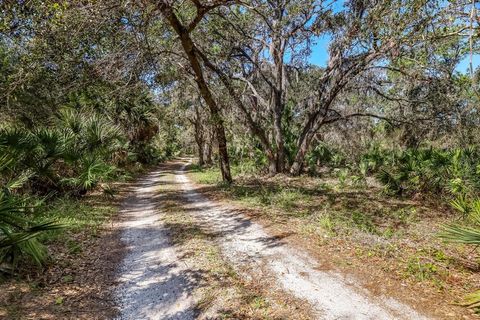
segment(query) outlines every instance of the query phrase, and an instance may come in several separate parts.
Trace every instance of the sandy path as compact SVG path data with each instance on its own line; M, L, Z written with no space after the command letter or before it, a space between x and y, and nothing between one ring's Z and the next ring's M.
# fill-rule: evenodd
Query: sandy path
M272 286L283 290L297 298L309 303L318 319L427 319L409 307L393 299L385 297L372 297L364 290L355 286L354 280L331 272L319 271L317 263L304 252L285 244L266 233L262 226L251 221L245 216L209 200L198 192L184 173L186 163L181 170L173 172L180 193L185 201L181 204L202 227L217 234L216 238L223 254L240 274L251 279L271 279ZM186 264L182 262L176 250L169 240L168 233L160 221L162 196L156 193L156 188L170 172L158 170L150 174L138 183L135 194L126 200L122 212L124 218L122 240L127 245L128 251L119 272L119 286L117 292L117 300L120 307L120 315L118 319L178 319L187 320L195 318L195 300L191 295L196 287L194 276Z
M294 296L309 302L319 319L427 319L409 307L393 299L385 297L371 298L365 290L356 287L353 281L334 273L316 270L317 263L303 252L283 244L266 233L260 225L253 222L243 215L230 211L207 199L196 191L184 173L185 165L176 174L177 182L181 184L192 213L203 226L219 234L218 240L224 254L233 265L247 276L254 277L262 273L268 273L278 285Z
M163 226L160 220L161 216L155 205L157 200L161 202L161 197L157 199L155 189L162 181L163 171L155 171L139 181L134 194L125 201L121 214L123 219L122 225L123 229L122 240L127 246L128 251L119 271L119 280L120 284L117 290L117 299L120 311L119 319L141 320L140 319L184 320L195 319L194 300L191 295L195 282L191 273L178 257L175 249L169 241L167 231Z

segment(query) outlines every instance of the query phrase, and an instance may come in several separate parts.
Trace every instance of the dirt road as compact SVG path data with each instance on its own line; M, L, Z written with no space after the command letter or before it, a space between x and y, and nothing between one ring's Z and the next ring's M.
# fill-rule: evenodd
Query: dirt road
M427 319L408 306L388 297L374 297L366 290L357 286L354 279L347 276L319 270L317 262L300 249L284 243L268 235L262 226L244 216L208 199L198 192L185 174L187 163L178 161L173 171L168 172L160 170L151 173L139 182L135 194L125 201L123 213L125 219L122 239L130 249L119 271L120 284L117 296L120 307L120 319L193 319L197 317L195 291L196 283L188 266L182 262L162 223L162 194L157 194L156 187L164 182L163 177L168 174L175 174L176 188L184 201L183 205L201 227L217 234L216 240L224 256L243 277L250 279L268 276L276 287L299 299L309 302L314 319Z

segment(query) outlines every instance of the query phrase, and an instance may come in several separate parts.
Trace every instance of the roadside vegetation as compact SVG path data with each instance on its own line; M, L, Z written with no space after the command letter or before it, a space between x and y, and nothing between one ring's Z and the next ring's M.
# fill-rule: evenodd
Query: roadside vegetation
M68 226L56 221L47 219L42 213L59 198L78 199L95 190L102 192L105 197L113 197L116 191L109 182L123 180L129 173L129 165L156 163L163 158L152 145L158 130L155 120L156 112L148 99L138 106L134 103L124 106L130 111L125 116L125 123L112 121L110 116L97 112L89 106L68 107L62 108L50 119L48 124L38 123L31 129L18 124L5 123L0 129L1 171L2 190L0 194L2 226L0 262L15 268L22 258L29 258L40 265L46 258L44 250L37 240L39 234ZM126 111L121 108L110 111L117 116L122 116ZM75 223L69 223L73 226L80 227ZM107 108L103 108L103 113L107 112Z
M86 57L88 49L76 51L67 49L92 40L88 31L76 37L60 37L55 13L66 8L67 4L10 2L1 4L0 25L0 295L0 318L15 319L35 318L90 319L95 316L107 318L114 316L113 302L109 296L113 281L114 267L122 255L118 252L119 238L111 227L125 189L122 185L146 169L174 155L179 149L172 123L164 120L171 111L161 107L142 81L127 82L123 79L107 79L97 73L92 65L79 63L78 57ZM58 41L64 44L63 54L53 42Z
M190 176L199 185L199 189L211 197L231 204L262 222L281 237L300 242L322 261L325 256L329 257L328 268L355 273L368 284L382 282L383 288L403 298L396 290L398 284L432 299L433 304L443 301L452 305L447 308L442 302L437 306L445 317L459 317L451 306L456 305L472 307L474 312L478 306L478 276L480 256L476 249L480 229L476 182L477 178L478 157L475 149L440 149L432 147L408 150L382 150L375 148L360 156L358 162L353 161L345 154L340 154L324 145L321 152L329 156L318 165L312 166L305 175L298 177L279 175L272 177L258 175L262 168L247 160L232 166L234 184L223 184L219 168L190 165ZM340 163L334 159L345 159Z
M0 1L0 273L7 284L15 278L33 284L44 273L68 263L71 256L59 252L82 252L90 243L75 240L78 234L93 237L107 226L119 196L119 184L142 170L177 155L194 155L199 159L191 174L213 197L226 197L306 239L302 245L328 248L325 254L338 254L337 264L361 270L380 270L386 280L392 277L422 286L426 295L436 296L446 315L451 302L475 308L480 304L479 257L477 250L480 231L480 41L480 9L476 1L431 1L417 0L371 1L356 0L340 1L303 0L285 1L121 1Z
M94 316L107 317L115 315L110 300L108 284L112 282L109 263L114 263L122 256L111 242L113 230L109 227L118 210L118 201L104 196L99 192L80 198L59 197L42 205L35 216L30 218L40 221L52 221L63 227L53 231L43 232L35 238L37 243L44 250L45 256L41 266L33 264L19 251L18 262L14 269L2 274L0 286L1 290L0 301L0 317L7 319L32 319L36 318L49 319L87 319ZM101 248L110 250L102 253Z

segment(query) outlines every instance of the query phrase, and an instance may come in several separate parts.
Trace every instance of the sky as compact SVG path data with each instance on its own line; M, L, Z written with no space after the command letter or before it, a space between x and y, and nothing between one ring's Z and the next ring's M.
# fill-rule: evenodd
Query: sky
M328 47L330 40L330 38L327 34L317 39L316 43L312 47L312 53L309 59L310 63L321 67L325 67L328 61ZM470 63L470 57L468 54L459 64L456 69L458 71L462 73L469 73ZM473 65L474 69L480 66L480 54L473 54Z
M312 53L309 59L309 63L323 67L325 67L328 61L328 45L330 41L330 37L328 35L324 35L321 37L319 37L315 44L312 47Z

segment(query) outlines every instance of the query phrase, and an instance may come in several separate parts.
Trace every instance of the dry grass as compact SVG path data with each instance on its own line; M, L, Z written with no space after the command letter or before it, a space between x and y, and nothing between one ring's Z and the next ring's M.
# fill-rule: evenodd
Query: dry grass
M386 294L407 302L425 312L443 319L477 319L472 311L455 305L465 295L480 287L480 255L470 248L441 242L436 236L440 225L455 219L451 211L439 201L399 199L383 195L380 188L373 186L358 188L348 185L341 185L331 177L323 179L307 177L293 178L281 175L271 178L244 175L236 178L234 185L228 186L217 183L212 177L218 176L213 170L204 172L192 171L189 176L198 183L198 190L213 199L225 202L260 222L273 234L288 234L285 240L302 247L318 258L319 263L324 268L355 275L358 280L374 294Z

